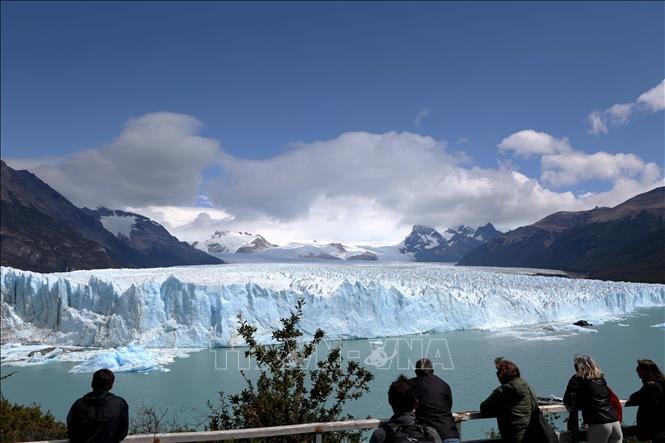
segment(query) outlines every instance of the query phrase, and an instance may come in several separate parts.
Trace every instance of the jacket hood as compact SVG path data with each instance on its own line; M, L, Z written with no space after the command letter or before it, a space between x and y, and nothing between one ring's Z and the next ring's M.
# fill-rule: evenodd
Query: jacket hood
M86 394L83 398L84 402L92 406L98 406L103 404L115 397L108 391L93 391Z

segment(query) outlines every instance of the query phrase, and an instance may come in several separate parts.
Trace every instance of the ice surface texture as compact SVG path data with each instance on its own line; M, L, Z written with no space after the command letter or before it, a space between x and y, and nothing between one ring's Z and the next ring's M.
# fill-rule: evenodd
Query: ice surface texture
M116 347L137 344L147 348L226 346L243 344L236 335L237 315L241 313L258 328L258 337L266 343L279 319L288 315L300 296L306 300L301 328L311 335L319 326L332 338L369 338L466 329L494 329L550 322L570 322L581 319L596 323L621 317L640 307L665 306L665 285L611 282L525 275L504 270L456 267L426 264L247 264L148 269L121 269L82 271L54 274L40 274L3 267L1 279L3 342L35 342L65 345Z

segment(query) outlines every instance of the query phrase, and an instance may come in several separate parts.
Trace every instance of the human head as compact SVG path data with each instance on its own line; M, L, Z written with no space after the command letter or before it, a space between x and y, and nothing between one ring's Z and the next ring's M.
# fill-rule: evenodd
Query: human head
M515 363L502 357L495 358L495 365L497 370L496 374L499 381L503 384L507 383L521 376L519 369Z
M417 400L413 388L404 375L400 375L390 386L388 393L388 400L395 414L399 414L411 412L415 409Z
M416 375L419 376L433 374L434 370L433 371L433 366L431 360L424 357L417 361L415 371Z
M646 382L661 381L665 381L665 377L658 367L655 362L649 359L637 359L637 366L636 370L640 379Z
M597 379L603 377L602 371L593 359L593 358L587 355L576 355L574 358L574 366L576 373L579 378L586 379Z
M108 369L100 369L93 374L91 386L94 391L108 391L112 389L114 382L114 375L112 371Z

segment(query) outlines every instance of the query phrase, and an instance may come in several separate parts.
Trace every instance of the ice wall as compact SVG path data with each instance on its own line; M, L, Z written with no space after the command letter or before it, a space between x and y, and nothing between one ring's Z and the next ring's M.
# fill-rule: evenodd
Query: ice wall
M310 334L320 327L332 338L381 337L476 328L491 329L548 322L563 322L583 319L598 322L630 313L639 307L665 306L665 285L608 282L523 275L499 271L417 264L377 265L254 264L191 267L148 270L103 270L53 274L40 274L3 267L1 271L2 341L35 342L68 345L114 347L135 343L148 347L186 347L225 346L242 343L235 334L237 315L241 313L258 327L261 338L267 342L271 330L292 308L299 297L306 298L302 328Z

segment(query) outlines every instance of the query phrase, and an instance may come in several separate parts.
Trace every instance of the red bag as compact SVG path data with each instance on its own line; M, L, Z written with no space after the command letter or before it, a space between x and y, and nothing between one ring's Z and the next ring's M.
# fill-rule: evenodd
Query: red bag
M607 389L609 394L610 402L616 411L617 413L618 419L621 424L622 420L622 406L620 400L616 394L615 394L608 385Z

